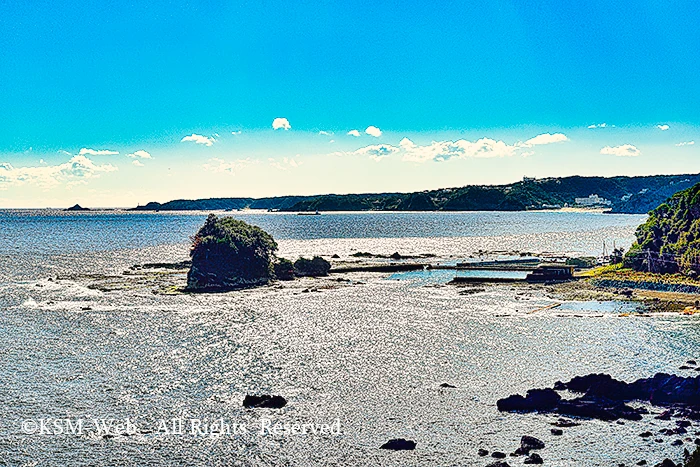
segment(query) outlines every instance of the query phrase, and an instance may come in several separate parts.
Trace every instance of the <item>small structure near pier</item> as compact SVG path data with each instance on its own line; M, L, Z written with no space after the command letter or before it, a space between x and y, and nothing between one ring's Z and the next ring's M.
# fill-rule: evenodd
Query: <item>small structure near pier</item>
M526 282L544 282L565 281L572 280L575 266L560 264L540 264L539 266L526 276Z

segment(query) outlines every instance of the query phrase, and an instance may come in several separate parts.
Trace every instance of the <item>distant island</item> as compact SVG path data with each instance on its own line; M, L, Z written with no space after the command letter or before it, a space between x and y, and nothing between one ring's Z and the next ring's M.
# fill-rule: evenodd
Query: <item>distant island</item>
M89 208L85 208L79 205L80 204L76 204L68 208L64 209L64 211L87 211L91 210Z
M505 185L474 185L409 193L334 194L303 196L287 196L263 198L216 198L189 200L175 200L164 203L152 202L132 209L139 211L224 210L255 209L296 212L321 211L516 211L557 209L567 207L602 208L614 213L642 214L654 209L675 193L700 182L700 173L677 175L594 177L574 176L536 179L526 177L521 181Z

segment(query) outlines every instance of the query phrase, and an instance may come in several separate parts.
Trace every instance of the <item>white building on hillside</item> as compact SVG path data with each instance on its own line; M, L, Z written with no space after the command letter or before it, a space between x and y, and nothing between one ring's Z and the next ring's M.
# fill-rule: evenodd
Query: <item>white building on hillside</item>
M610 206L612 201L600 197L596 194L592 194L585 198L575 198L576 205L587 206Z

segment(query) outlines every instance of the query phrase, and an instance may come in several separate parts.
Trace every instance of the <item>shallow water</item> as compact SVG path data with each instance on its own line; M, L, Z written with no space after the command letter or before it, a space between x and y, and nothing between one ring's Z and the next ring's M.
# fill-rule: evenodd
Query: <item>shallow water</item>
M621 425L589 420L557 437L549 435L551 416L498 413L496 399L591 372L606 372L628 381L661 371L674 372L685 360L698 356L700 329L697 317L659 314L649 318L619 317L630 305L613 302L568 302L558 308L529 313L553 302L527 288L498 285L468 295L436 278L348 273L349 282L305 279L277 287L210 295L155 295L147 288L106 292L90 289L84 279L48 279L80 272L119 272L133 263L184 259L187 254L186 238L204 218L200 215L149 214L145 248L132 248L142 234L123 235L133 214L93 225L85 215L70 216L78 225L62 220L27 221L40 227L24 227L28 245L44 245L40 236L53 231L52 240L38 251L7 247L13 225L4 221L0 299L0 465L486 465L489 461L475 455L478 448L513 452L523 434L538 436L548 444L541 453L549 466L605 466L680 457L683 448L645 441L636 434L669 426L669 422L648 420ZM435 237L412 237L402 233L421 230L426 214L377 214L377 223L396 225L390 237L360 237L363 228L370 234L384 228L371 226L374 214L342 214L333 232L355 231L359 237L327 238L294 224L310 222L306 216L260 215L272 233L279 235L281 252L290 257L300 254L349 254L353 251L423 253L462 257L482 249L595 252L598 238L627 246L641 216L565 215L547 212L540 233L533 231L543 213L498 213L501 227L468 228L459 214ZM31 435L22 433L21 420L54 417L132 418L141 427L156 427L159 419L178 417L227 420L257 427L264 417L286 422L341 421L341 435L276 436L253 433L211 438L153 432L105 439L94 435ZM282 410L246 410L240 405L246 392L282 394L290 403ZM387 440L401 436L418 442L416 451L392 453L376 449ZM508 458L510 465L521 465L522 459ZM61 249L81 238L75 249ZM307 232L295 237L279 232ZM457 388L441 389L443 381Z

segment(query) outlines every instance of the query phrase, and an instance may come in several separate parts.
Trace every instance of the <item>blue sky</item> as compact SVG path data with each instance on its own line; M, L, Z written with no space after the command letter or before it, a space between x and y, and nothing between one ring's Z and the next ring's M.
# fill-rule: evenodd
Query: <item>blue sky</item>
M643 174L699 171L697 138L700 145L700 30L696 25L700 7L696 2L548 2L502 1L429 3L425 2L192 2L159 0L148 2L2 2L0 15L0 206L60 206L76 202L99 206L122 206L181 197L254 196L332 192L403 191L478 183L506 183L523 177L577 174ZM273 130L273 119L284 118L290 125ZM551 135L527 146L537 135Z

